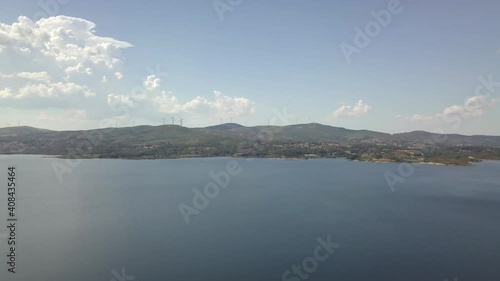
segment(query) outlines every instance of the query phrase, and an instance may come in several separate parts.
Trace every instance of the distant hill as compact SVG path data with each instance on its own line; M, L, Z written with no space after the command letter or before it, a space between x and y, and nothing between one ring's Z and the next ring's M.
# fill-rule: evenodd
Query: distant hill
M223 130L234 129L241 128L245 128L245 127L239 124L235 123L224 123L226 124L222 124L213 126L206 127L206 129Z
M0 137L13 136L17 136L33 134L41 133L46 132L50 132L50 130L42 129L35 128L27 126L22 126L18 127L14 127L0 128Z
M394 134L392 137L397 140L419 143L440 143L450 145L473 145L496 146L500 146L500 136L492 136L478 135L470 136L455 134L441 134L431 133L423 131L413 131L413 132Z
M73 150L86 157L101 157L112 158L116 157L139 158L201 157L243 155L266 157L282 156L291 157L310 157L308 155L342 156L352 159L390 159L396 161L406 161L409 152L415 160L419 154L411 151L429 146L448 146L452 148L434 152L434 156L449 159L470 159L477 157L484 159L495 158L500 151L500 136L469 136L454 134L442 135L421 131L393 134L364 130L353 130L314 123L283 126L263 126L247 127L233 123L229 123L203 128L189 128L176 125L150 126L142 126L72 131L54 131L28 127L16 127L0 128L0 154L20 153L25 154L67 155ZM253 152L245 154L240 153L237 148L243 145ZM460 148L460 146L479 146L484 148Z
M500 136L485 136L481 135L469 136L454 134L436 134L423 131L416 131L391 135L386 133L366 130L353 130L314 123L284 126L263 126L247 127L234 123L227 123L219 125L201 128L189 128L176 125L150 126L142 126L72 131L54 131L29 127L14 127L0 128L0 143L7 140L20 142L35 139L39 141L56 142L64 142L64 140L81 139L88 135L94 135L102 133L105 141L134 143L139 142L161 142L165 141L178 144L197 144L211 142L240 142L248 139L257 138L263 134L272 134L272 140L282 142L351 142L371 140L392 140L413 143L435 143L453 145L477 145L500 146Z

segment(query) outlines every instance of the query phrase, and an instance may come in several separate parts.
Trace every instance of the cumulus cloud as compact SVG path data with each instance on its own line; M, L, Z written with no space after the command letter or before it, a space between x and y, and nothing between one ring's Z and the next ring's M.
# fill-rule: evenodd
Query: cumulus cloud
M160 87L160 85L161 79L158 78L154 75L149 75L144 81L143 83L145 88L148 90L154 90Z
M409 121L416 122L420 122L424 121L428 122L432 121L445 120L453 116L459 116L464 119L482 116L486 110L495 106L500 100L494 98L490 98L485 95L476 95L466 99L463 104L456 105L452 105L444 108L441 112L433 115L429 115L415 114L411 116L398 116L398 117Z
M219 92L214 91L215 98L215 102L211 103L210 106L213 106L217 112L222 113L228 115L232 115L236 116L247 113L254 114L256 110L255 107L255 103L246 98L242 97L232 97L226 96Z
M154 105L158 108L160 112L165 113L179 113L184 111L184 107L180 104L176 96L169 95L164 92L163 92L161 96L156 96L153 100Z
M37 84L29 83L21 87L16 91L15 91L8 87L0 91L0 99L15 99L19 100L23 99L27 99L31 97L35 97L49 99L61 99L65 97L74 96L80 95L86 98L96 96L96 93L86 86L78 85L74 83L62 82L53 83L49 82L47 83L41 83Z
M101 37L96 34L96 25L92 22L75 17L61 16L43 18L35 22L21 15L13 24L0 23L0 61L5 72L0 74L4 88L0 97L3 100L24 100L27 102L15 102L17 108L32 108L30 98L42 98L48 101L54 100L54 104L60 104L55 101L71 97L88 98L96 96L97 90L93 87L99 82L99 78L95 79L91 78L94 74L99 74L98 78L106 75L118 73L122 76L119 70L124 60L120 50L133 46L131 44L108 37ZM5 69L23 69L23 71L8 73ZM4 63L10 61L16 61L16 66ZM45 71L33 71L42 69ZM45 104L50 106L50 102Z
M254 102L244 97L231 97L224 95L218 91L214 91L214 100L210 101L203 97L199 96L187 103L181 104L175 96L168 95L164 93L160 96L154 98L154 103L159 107L160 112L167 113L189 112L196 113L212 112L220 116L237 116L247 114L254 114L256 111Z
M82 94L85 97L94 97L96 94L92 90L85 86L78 85L74 83L69 83L57 82L59 83L37 84L29 84L19 89L18 94L12 98L20 99L27 98L31 96L43 97L48 98L60 98L66 96Z
M82 63L78 63L77 65L68 67L65 70L65 71L68 76L72 74L82 74L84 73L88 75L92 75L93 73L93 69L89 67L87 67L85 68Z
M73 83L67 83L60 82L56 83L51 83L29 84L25 85L15 92L10 88L8 87L0 91L0 99L18 99L16 100L28 99L31 97L43 98L48 99L55 99L59 100L71 96L80 95L87 98L90 97L94 97L96 94L92 90L85 86L81 86Z
M337 109L334 111L332 116L333 118L348 117L359 116L365 114L371 110L371 106L365 103L361 100L359 100L355 105L351 106L352 105L343 104Z
M205 114L214 114L220 117L227 117L238 116L248 114L254 114L256 111L254 102L246 98L240 97L232 97L224 95L220 92L214 91L212 100L199 96L187 102L183 103L175 96L170 93L164 91L159 95L124 95L108 94L108 105L112 108L126 107L132 109L136 108L151 109L155 112L173 114L182 113Z
M123 74L120 72L115 72L114 74L117 79L120 80L123 78Z
M17 78L29 80L44 82L46 82L50 81L51 77L50 76L47 72L43 71L44 72L23 72L11 74L4 74L0 73L0 78L9 79L13 79Z
M2 67L0 75L0 108L6 106L21 109L37 110L49 107L53 109L40 114L39 120L52 121L57 123L72 122L71 113L80 119L88 117L93 120L97 118L118 120L116 115L122 114L156 118L162 113L206 114L223 118L255 113L255 103L247 98L227 96L219 92L214 92L212 97L199 97L185 100L162 89L163 82L159 77L164 77L160 71L152 72L143 81L139 79L131 83L137 83L131 94L126 94L131 90L119 88L130 83L117 83L117 80L129 78L124 76L124 63L123 50L132 47L130 43L107 37L99 36L94 23L84 19L66 16L59 16L43 18L35 22L21 15L14 23L0 23L0 63ZM131 110L117 112L116 109L121 106ZM62 110L67 113L53 115Z
M441 115L444 116L456 115L458 114L464 116L465 118L482 116L487 109L494 106L498 103L498 99L490 98L484 95L479 95L477 96L473 96L466 99L462 105L453 105L445 108Z
M58 16L40 19L39 21L35 22L24 16L20 16L17 21L11 25L5 24L0 24L0 45L3 49L10 48L23 53L38 53L51 58L62 65L74 66L83 63L102 64L110 68L122 62L121 55L121 49L132 47L132 44L107 37L100 37L95 34L96 25L92 22L79 18L64 16Z
M107 98L107 102L110 107L112 108L116 108L119 106L120 106L124 105L129 107L132 108L136 107L136 104L131 96L121 95L109 94Z
M107 98L108 106L115 111L125 112L128 114L144 116L151 115L157 117L156 113L171 114L180 114L184 113L198 115L208 114L212 116L223 117L234 117L244 115L254 114L256 111L254 102L244 97L233 97L227 96L217 91L213 91L213 98L210 99L200 96L186 102L183 102L176 96L163 90L160 94L152 90L160 88L160 80L153 75L149 75L144 81L144 88L140 89L136 88L129 95L110 93Z
M6 88L2 90L0 90L0 99L7 99L12 97L13 96L12 91L12 89L10 88Z

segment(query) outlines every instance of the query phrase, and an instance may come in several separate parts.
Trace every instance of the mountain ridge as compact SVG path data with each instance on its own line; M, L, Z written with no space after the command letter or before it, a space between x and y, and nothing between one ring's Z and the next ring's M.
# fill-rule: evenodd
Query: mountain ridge
M0 128L0 154L33 154L60 155L67 157L96 158L132 158L147 159L193 157L235 156L240 157L305 158L318 157L343 157L354 160L400 162L413 161L429 161L447 164L469 164L480 159L500 159L500 136L447 134L437 134L424 131L416 131L392 134L368 130L354 130L315 123L280 126L259 126L247 127L233 122L219 125L197 128L182 127L178 125L142 126L66 131L58 131L27 127L16 127Z
M423 130L416 130L405 132L392 133L388 133L366 129L348 129L344 127L340 127L334 126L318 123L310 123L287 125L283 126L273 125L268 125L246 126L236 123L224 123L222 124L214 125L203 127L188 127L177 125L173 125L169 124L165 125L141 125L125 127L111 127L87 129L63 130L59 130L47 129L29 126L13 126L0 128L0 136L2 136L2 132L7 131L18 130L32 130L35 132L69 132L90 131L112 129L128 129L142 127L176 127L174 126L190 129L196 129L237 128L254 128L277 127L309 126L313 127L316 125L333 128L354 131L365 131L369 132L385 134L394 136L395 135L419 133L423 133L433 135L449 135L471 137L479 136L482 137L500 137L500 135L480 134L475 134L471 135L467 134L461 134L455 133L451 134L439 133L434 133Z

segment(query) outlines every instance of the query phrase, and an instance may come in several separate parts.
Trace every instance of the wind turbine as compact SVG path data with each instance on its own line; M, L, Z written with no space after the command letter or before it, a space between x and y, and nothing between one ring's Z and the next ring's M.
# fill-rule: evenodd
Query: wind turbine
M171 117L172 123L173 126L175 124L174 117Z
M180 117L179 116L180 121L180 125L182 128L183 124L183 119Z

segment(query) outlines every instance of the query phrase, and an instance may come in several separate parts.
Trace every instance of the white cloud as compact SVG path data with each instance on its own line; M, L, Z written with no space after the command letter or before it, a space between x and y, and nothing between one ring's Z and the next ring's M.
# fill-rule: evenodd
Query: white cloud
M119 80L123 78L123 74L120 72L115 72L114 74L117 79Z
M1 92L2 106L12 106L18 109L33 109L42 98L44 107L58 107L68 104L60 102L71 99L71 104L96 112L100 108L105 108L105 102L100 106L95 103L86 102L89 97L93 97L102 92L100 78L112 75L122 78L121 72L124 60L122 50L133 46L131 44L108 37L97 36L95 23L80 18L64 16L59 16L43 18L35 22L21 15L13 24L0 23L0 60L3 72L17 72L12 74L0 74L2 88ZM16 62L15 67L11 63L4 64L10 61Z
M37 81L43 82L47 82L50 81L51 77L50 76L47 72L43 71L44 72L22 72L17 74L18 77L20 78Z
M4 99L11 98L13 96L11 88L6 88L2 90L0 90L0 99Z
M0 73L0 78L9 79L13 79L18 78L30 80L43 82L47 82L50 81L51 77L50 76L47 72L43 71L44 72L23 72L12 74L4 74Z
M415 114L412 116L401 116L403 119L414 122L418 122L425 121L427 122L441 120L446 120L453 116L459 116L464 119L475 117L479 117L483 115L486 110L490 108L495 106L500 100L493 98L489 98L484 95L476 95L466 99L463 104L449 106L444 108L442 112L431 115L427 115Z
M337 109L333 112L333 118L346 117L359 116L364 114L370 111L371 110L371 106L365 103L361 100L359 100L354 106L343 104Z
M442 116L447 116L459 114L465 117L465 118L482 116L485 110L496 105L498 101L493 98L489 99L483 95L479 95L477 96L473 96L465 100L464 105L454 105L447 107L443 110Z
M37 84L29 84L19 89L18 94L13 96L13 98L18 99L23 99L31 97L54 98L61 98L65 96L77 95L80 94L86 97L92 97L96 95L92 90L85 86L81 86L73 83L69 83L57 82L59 83Z
M255 103L247 98L226 96L219 92L214 92L212 97L199 97L187 99L162 91L162 72L156 71L156 75L148 75L143 82L144 88L136 93L127 94L131 90L119 88L130 83L115 83L114 79L125 79L123 50L133 46L129 43L112 38L99 36L94 23L80 18L61 16L45 18L35 22L21 15L13 24L0 23L0 57L1 69L4 74L0 73L0 107L12 107L16 109L38 110L49 107L53 109L39 115L40 120L72 123L71 114L82 116L82 112L93 118L116 120L118 114L112 109L119 105L132 109L126 115L157 118L160 113L183 113L197 115L201 120L205 116L215 116L223 118L255 113ZM72 108L69 113L53 114L68 106ZM15 65L11 63L4 63L14 61Z
M183 111L183 107L179 102L177 98L178 97L167 95L164 91L161 96L158 96L153 99L153 103L157 106L160 112L165 113L178 113Z
M232 97L226 96L217 91L214 91L214 100L210 101L203 97L199 96L192 100L184 104L179 103L178 98L167 94L163 92L161 96L154 97L154 102L159 108L160 112L167 113L177 113L181 112L196 113L207 113L211 112L216 114L221 117L226 117L237 116L247 114L254 114L256 111L254 102L242 97Z
M159 88L160 86L161 79L158 78L154 75L149 75L144 81L143 83L145 88L148 90L153 90Z
M232 97L226 96L219 92L214 91L214 100L211 101L203 97L199 96L185 103L180 102L179 98L169 93L162 91L161 95L154 96L141 94L139 95L123 95L109 94L107 102L111 108L118 108L122 105L132 109L141 108L146 111L154 111L162 113L174 114L181 113L206 114L215 114L221 117L229 117L255 113L255 103L243 97Z
M128 106L128 107L132 108L136 107L136 104L130 96L121 95L109 94L107 100L108 105L113 108L116 108L117 106L124 105Z
M82 63L78 63L77 65L68 67L65 70L65 71L67 75L74 74L81 74L85 73L89 75L90 75L93 73L93 69L89 67L87 67L85 68Z
M24 16L20 16L17 21L11 25L5 24L0 24L0 45L25 53L40 53L47 57L53 58L54 60L62 65L75 65L79 63L86 62L96 64L102 64L111 69L117 64L122 62L121 58L121 49L132 47L132 44L107 37L100 37L95 34L96 25L92 22L79 18L64 16L58 16L40 19L36 23Z
M78 65L72 66L71 66L65 69L65 71L67 74L74 73L82 73L84 70L83 65L80 63L76 64Z
M210 104L212 106L217 110L217 112L225 115L236 116L247 113L254 114L256 110L255 107L255 103L246 98L240 97L232 97L226 96L219 92L214 91L215 98L215 102Z
M211 105L211 104L206 98L199 96L194 99L188 102L182 106L183 110L188 111L195 111L199 109L205 108L209 108Z

